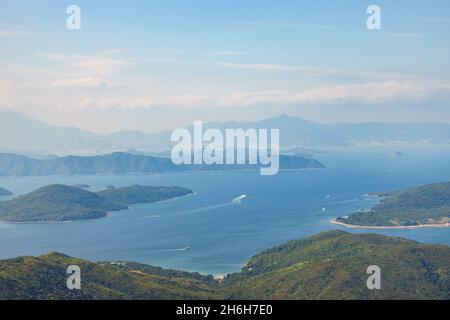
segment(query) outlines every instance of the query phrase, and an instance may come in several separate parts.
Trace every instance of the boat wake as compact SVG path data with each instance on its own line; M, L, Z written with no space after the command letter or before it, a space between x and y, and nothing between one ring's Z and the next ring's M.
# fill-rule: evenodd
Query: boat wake
M167 252L176 251L190 251L191 249L191 247L185 247L181 248L177 248L171 249L160 250L163 251Z
M146 252L179 252L190 251L191 249L192 248L188 246L186 247L175 248L161 249L141 249L137 251Z
M246 197L245 193L244 195L242 195L233 199L232 202L232 203L237 204L241 204L242 202Z
M153 219L158 218L161 216L159 215L152 215L150 216L146 216L140 218L142 219Z
M197 208L173 212L169 213L163 215L166 217L194 214L217 209L229 206L236 204L241 204L244 198L246 198L246 195L242 195L240 196L235 198L230 202L214 205L213 205ZM149 216L141 217L140 219L158 218L161 216L159 215L152 215L154 216Z
M225 203L221 204L208 206L192 209L181 211L176 212L168 214L168 216L173 216L184 215L209 211L220 208L224 207L229 206L232 204L230 203Z

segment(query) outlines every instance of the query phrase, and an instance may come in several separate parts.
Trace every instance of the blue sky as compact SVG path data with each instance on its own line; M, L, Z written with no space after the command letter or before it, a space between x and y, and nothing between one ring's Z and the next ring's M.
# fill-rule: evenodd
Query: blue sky
M0 109L12 109L51 123L70 125L101 132L135 129L151 132L187 125L194 120L254 120L286 113L320 122L399 121L450 121L450 3L446 1L330 1L228 1L224 0L182 1L8 1L0 0ZM376 3L381 9L382 30L370 32L366 27L366 7ZM66 7L76 3L81 9L81 30L66 30Z

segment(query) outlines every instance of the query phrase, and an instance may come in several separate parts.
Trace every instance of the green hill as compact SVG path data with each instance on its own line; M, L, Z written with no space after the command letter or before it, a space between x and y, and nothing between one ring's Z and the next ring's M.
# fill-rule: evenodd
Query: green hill
M11 200L0 202L0 220L11 222L22 222L65 221L100 218L106 216L109 212L127 209L129 205L139 203L146 203L164 200L192 193L191 190L179 187L158 187L136 186L105 190L97 193L90 192L79 188L63 185L49 185L27 194Z
M290 242L265 251L253 257L240 272L227 276L222 284L217 283L212 277L182 271L168 270L132 262L103 262L95 263L55 253L38 257L23 257L0 261L0 299L446 299L450 299L450 247L441 245L427 245L404 239L371 234L352 234L341 231L330 231L307 238ZM71 291L66 288L67 268L71 264L80 265L82 276L82 291ZM378 265L381 269L381 290L370 290L365 286L368 276L366 272L368 265Z
M84 260L72 258L58 253L53 253L38 257L23 257L0 261L0 299L117 299L196 299L217 298L216 288L217 284L211 278L189 273L153 270L139 271L137 267L133 270L107 263L95 263ZM66 286L67 275L66 270L69 265L77 265L81 268L82 290L68 290Z
M331 231L308 238L290 242L258 254L250 260L240 273L231 275L224 281L231 298L240 299L450 299L450 246L427 245L404 239L372 234L351 234L341 231ZM381 268L382 278L382 290L368 290L366 284L368 276L366 270L369 265L377 265Z
M436 225L450 223L450 182L446 182L427 185L403 191L397 191L378 195L381 196L381 202L370 210L358 212L345 217L341 217L335 220L346 224L362 226L405 226Z

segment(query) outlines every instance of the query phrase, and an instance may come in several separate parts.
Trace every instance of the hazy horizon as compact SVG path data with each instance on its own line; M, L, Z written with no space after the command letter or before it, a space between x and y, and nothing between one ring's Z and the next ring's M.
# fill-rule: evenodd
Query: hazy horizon
M354 122L348 121L326 122L319 122L299 116L294 116L284 113L270 117L264 117L259 119L238 121L230 120L229 121L213 120L203 124L212 124L217 123L221 124L234 123L256 123L269 120L286 117L292 119L298 119L320 125L328 125L351 124L390 124L394 125L399 124L441 124L450 126L450 122L442 121L372 121ZM83 129L82 126L70 125L65 125L61 123L50 122L29 116L21 112L11 109L9 110L0 110L0 113L9 113L32 120L38 121L46 125L60 127L74 128L97 134L106 135L123 132L132 131L145 133L146 134L156 134L171 131L178 128L169 128L165 130L151 131L146 131L132 128L105 132L87 129ZM193 123L186 123L182 128L192 127Z
M81 8L81 30L68 30L66 26L68 2L0 1L0 110L13 110L48 123L79 127L85 130L104 133L125 130L157 132L186 126L196 120L209 121L253 121L287 114L320 123L343 122L450 122L450 66L448 42L443 41L450 31L450 20L442 13L450 7L448 2L436 1L420 2L380 0L382 30L367 30L367 3L348 1L344 3L286 1L282 3L248 1L238 4L225 1L161 1L126 3L80 0L75 3Z

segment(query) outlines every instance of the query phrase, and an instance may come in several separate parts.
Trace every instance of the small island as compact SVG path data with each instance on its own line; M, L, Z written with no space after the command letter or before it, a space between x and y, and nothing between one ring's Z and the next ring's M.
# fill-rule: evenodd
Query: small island
M165 200L183 196L194 193L191 190L180 187L150 186L134 186L117 188L96 192L92 192L71 186L56 184L43 187L27 194L8 201L0 202L0 220L12 223L53 222L59 222L101 218L107 216L110 212L128 209L128 206L135 204L142 204Z
M0 187L0 197L5 196L9 196L13 194L11 191L5 189Z
M331 222L351 228L394 229L411 229L429 227L450 227L450 182L444 182L422 186L402 191L397 191L377 194L380 198L380 203L371 209L357 212L344 217L339 217Z

